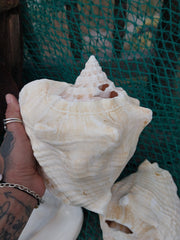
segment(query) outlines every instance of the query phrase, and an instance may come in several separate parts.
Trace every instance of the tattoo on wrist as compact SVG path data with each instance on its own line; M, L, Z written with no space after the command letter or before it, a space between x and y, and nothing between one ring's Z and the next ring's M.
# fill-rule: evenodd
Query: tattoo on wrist
M24 228L28 220L33 209L33 207L26 205L23 201L18 199L14 196L12 192L7 191L1 194L1 200L3 195L4 199L6 200L2 202L4 203L0 203L0 225L1 227L1 223L3 225L2 229L0 226L0 240L2 239L5 240L14 240L18 239L20 234ZM23 210L17 213L13 210L15 209L14 204L19 206Z
M10 154L14 147L15 141L15 139L12 132L8 131L5 134L4 139L0 147L0 153L4 160L4 166L3 175L5 176L7 171L10 167L11 163L10 165L11 159Z

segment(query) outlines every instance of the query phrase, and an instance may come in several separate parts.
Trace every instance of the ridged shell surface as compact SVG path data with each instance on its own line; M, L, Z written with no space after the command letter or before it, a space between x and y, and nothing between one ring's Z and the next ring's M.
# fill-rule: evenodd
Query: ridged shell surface
M138 172L131 175L113 185L112 190L112 198L108 205L104 216L100 215L100 222L103 233L103 239L106 240L180 240L180 200L177 195L177 188L169 172L160 168L156 162L152 164L146 160L139 166Z
M106 75L102 70L94 56L91 56L74 85L64 82L60 82L44 79L34 81L24 86L20 93L19 102L22 116L27 133L30 138L35 156L42 167L45 175L47 186L55 195L60 197L67 203L84 207L92 211L102 214L111 197L111 187L135 151L139 136L146 125L151 121L152 113L150 109L144 108L139 106L139 101L128 96L126 92L121 88L116 88L112 82L108 80Z

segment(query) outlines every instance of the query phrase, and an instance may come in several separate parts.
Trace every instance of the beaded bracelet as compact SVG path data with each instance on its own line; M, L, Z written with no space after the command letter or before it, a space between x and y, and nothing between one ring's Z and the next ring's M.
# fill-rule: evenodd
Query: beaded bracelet
M37 207L43 202L41 197L36 193L33 191L32 191L26 187L22 185L12 183L0 182L0 186L1 188L6 187L14 188L24 192L35 198L37 201Z

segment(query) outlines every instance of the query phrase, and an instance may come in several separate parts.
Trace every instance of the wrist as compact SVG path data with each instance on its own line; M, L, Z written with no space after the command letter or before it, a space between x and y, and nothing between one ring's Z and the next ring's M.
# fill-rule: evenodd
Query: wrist
M36 200L36 206L37 208L40 204L41 202L42 204L42 199L38 194L33 191L22 185L11 183L0 183L0 188L9 188L9 191L12 191L12 189L16 189L26 194L32 198L31 200L33 203L33 199ZM9 195L10 192L7 192L5 193Z
M10 188L6 186L4 187L0 187L0 193L4 192L4 196L8 199L10 200L17 199L15 200L20 199L18 200L22 202L21 203L25 202L27 206L31 206L32 209L37 207L37 200L30 195L25 192L18 190L20 189L14 188Z
M15 173L15 171L11 172L13 173L9 172L6 176L3 176L3 182L8 183L18 184L23 186L36 193L41 197L44 195L45 189L44 181L43 181L42 177L37 174L35 174L28 176L22 176Z

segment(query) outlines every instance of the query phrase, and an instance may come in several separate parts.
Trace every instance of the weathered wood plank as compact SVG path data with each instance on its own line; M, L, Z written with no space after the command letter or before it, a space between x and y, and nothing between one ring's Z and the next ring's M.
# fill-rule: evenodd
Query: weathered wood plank
M11 75L7 70L4 64L0 63L0 135L2 134L4 130L3 127L3 120L6 108L5 95L8 93L10 93L18 97L18 91L19 91L17 86Z
M19 6L8 11L0 13L0 30L1 28L0 37L0 61L4 63L8 72L11 74L19 89L22 87L22 71L23 53L22 34L21 30L20 17L20 11Z

